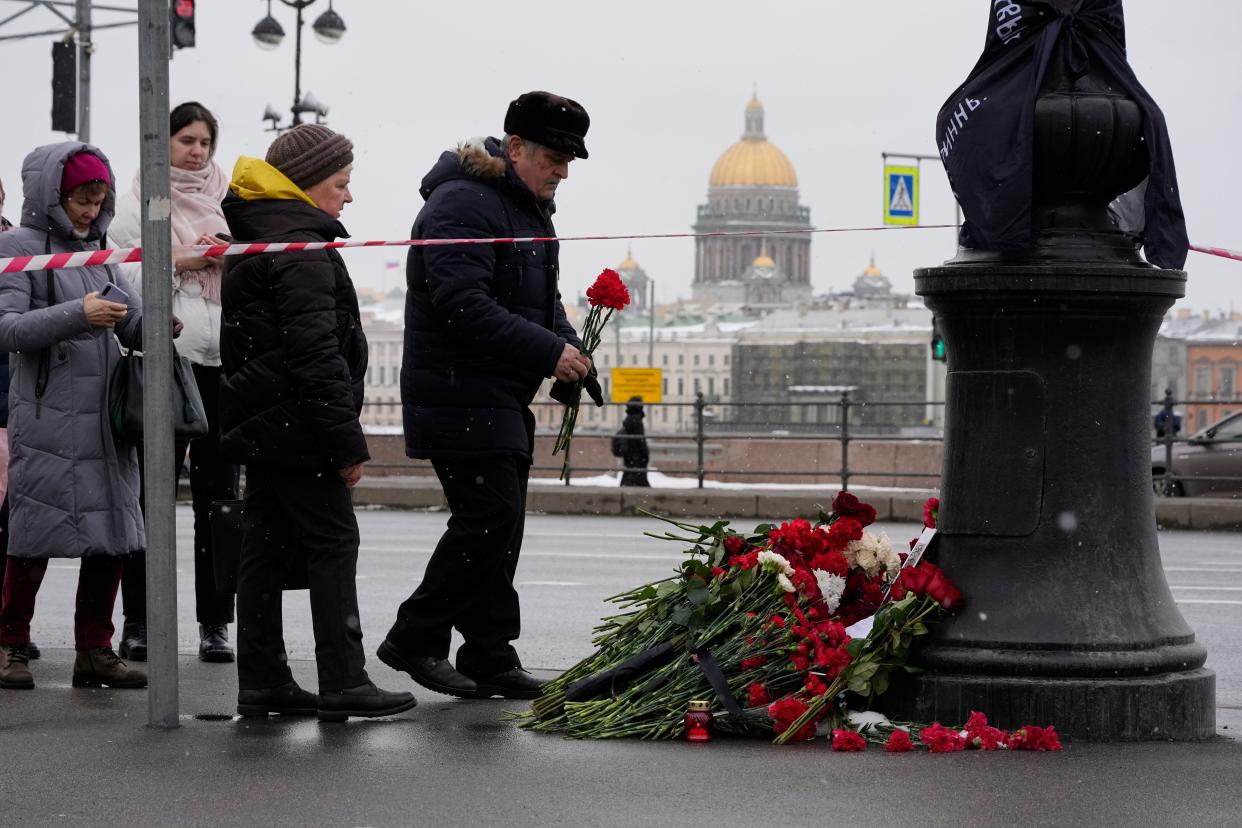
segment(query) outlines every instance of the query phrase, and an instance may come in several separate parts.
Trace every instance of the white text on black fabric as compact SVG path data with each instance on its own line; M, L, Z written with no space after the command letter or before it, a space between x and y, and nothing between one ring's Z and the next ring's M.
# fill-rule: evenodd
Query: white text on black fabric
M978 99L965 97L958 105L956 110L948 117L940 149L941 159L947 159L959 134L959 132L969 120L969 113L979 108L982 102Z
M1011 0L994 0L993 8L997 22L995 33L1005 46L1020 37L1024 28L1022 24L1022 7Z

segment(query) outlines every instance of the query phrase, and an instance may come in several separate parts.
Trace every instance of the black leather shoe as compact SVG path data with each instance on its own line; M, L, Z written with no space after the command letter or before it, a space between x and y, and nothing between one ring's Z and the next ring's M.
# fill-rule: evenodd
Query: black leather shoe
M126 621L123 626L120 643L118 649L118 655L123 659L138 662L145 662L147 658L147 637L145 621Z
M489 698L496 696L508 699L536 699L542 694L542 683L524 669L518 667L506 671L486 676L477 676L473 677L478 689L476 698Z
M28 659L32 661L37 660L41 658L41 652L37 645L32 641L27 646L27 651Z
M395 715L416 706L417 701L411 693L385 691L369 683L336 691L321 691L319 696L318 717L321 722L343 722L349 717L375 718Z
M232 663L235 659L234 651L228 642L228 631L227 624L199 624L200 637L199 658L203 662L216 663Z
M277 687L257 690L240 690L238 694L237 713L243 717L264 716L271 714L290 716L312 716L317 714L319 702L317 696L302 688L293 681Z
M462 698L476 698L478 693L476 683L456 670L446 659L427 656L412 656L404 653L386 639L377 649L377 657L392 669L409 674L417 684L435 692Z

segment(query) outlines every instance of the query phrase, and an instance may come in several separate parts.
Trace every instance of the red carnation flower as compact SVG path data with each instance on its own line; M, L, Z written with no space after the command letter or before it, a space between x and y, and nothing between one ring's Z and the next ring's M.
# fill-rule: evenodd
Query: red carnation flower
M920 739L924 745L928 746L932 753L942 753L962 751L966 746L966 739L958 731L942 726L937 722L923 729L920 734Z
M750 685L748 690L749 696L749 707L767 706L771 701L766 686L760 682L755 682Z
M773 614L770 618L769 622L771 626L780 629L784 629L786 626L786 621L782 616Z
M987 751L992 751L1007 744L1008 734L1003 730L990 726L985 715L977 711L973 711L964 727L967 741L969 746Z
M807 569L796 570L791 580L799 592L809 600L814 601L820 600L821 596L817 580L813 574Z
M819 645L815 651L815 664L826 672L829 678L836 678L844 668L852 662L852 658L843 647L830 647Z
M712 567L711 571L713 578L720 578L726 574L726 570L721 567Z
M851 541L863 539L863 525L853 517L843 517L832 524L827 531L827 544L829 549L840 553Z
M1044 728L1041 738L1041 743L1044 749L1048 751L1059 751L1062 747L1054 726L1049 726Z
M896 729L891 732L889 739L882 749L886 752L908 752L914 750L914 745L909 735L905 730Z
M940 503L940 499L933 497L927 500L924 506L923 513L924 526L928 528L933 528L937 526Z
M743 671L754 669L764 665L767 661L767 657L764 655L757 655L741 659L740 666Z
M808 705L800 699L790 696L773 702L768 709L768 716L773 719L775 732L778 736L783 733L801 716L807 711ZM815 725L814 721L809 721L795 733L791 740L798 741L813 739L815 735Z
M758 565L758 549L754 549L744 554L736 555L729 559L728 563L730 567L737 567L743 570L747 570Z
M748 545L745 540L741 535L731 534L724 537L723 545L727 553L731 556L742 554Z
M865 750L866 742L864 738L856 732L848 729L842 729L834 729L832 737L832 748L834 751L847 752L861 752Z
M605 307L618 311L623 309L630 303L630 295L628 289L616 271L606 267L599 275L592 286L586 290L589 305L597 307Z
M845 556L838 551L826 551L813 557L810 563L811 569L820 569L830 574L834 574L844 578L848 575L849 566Z
M828 686L815 673L808 673L804 682L804 685L809 693L815 696L824 696L828 691Z
M1011 749L1015 750L1036 751L1057 751L1061 749L1061 744L1054 727L1044 728L1032 725L1026 725L1009 736L1008 742Z
M929 562L919 563L919 567L925 566L929 568L931 575L926 587L926 594L933 598L945 609L949 611L954 611L960 608L964 602L962 594L958 588L953 584L939 567Z
M834 499L832 505L832 511L841 517L849 517L854 519L864 527L874 522L877 515L874 507L861 501L853 494L842 490Z

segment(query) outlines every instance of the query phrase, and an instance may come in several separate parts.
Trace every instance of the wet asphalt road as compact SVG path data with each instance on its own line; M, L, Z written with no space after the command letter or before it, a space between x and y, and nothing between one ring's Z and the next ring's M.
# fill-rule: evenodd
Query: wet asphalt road
M834 754L821 742L781 749L750 739L710 743L576 742L522 731L501 719L520 702L460 702L417 689L418 708L394 718L329 726L305 719L234 720L236 681L231 665L206 665L195 660L188 508L179 517L181 727L170 732L145 727L147 694L140 691L76 690L69 686L72 599L77 564L59 561L49 572L35 620L35 633L48 652L35 666L36 690L0 692L0 826L95 825L212 826L658 826L853 825L864 826L993 825L1239 825L1236 791L1242 780L1242 742L1224 737L1202 743L1119 745L1070 744L1059 754ZM678 559L679 546L641 536L653 524L643 519L530 516L527 549L518 575L526 620L519 648L531 668L564 668L589 650L590 627L606 609L602 598L669 572ZM1160 535L1168 577L1184 614L1210 651L1209 663L1218 673L1218 727L1228 737L1242 729L1242 657L1235 639L1242 606L1242 535L1168 532ZM360 513L363 543L359 585L368 652L378 644L399 601L415 586L446 515L367 511ZM306 593L289 593L285 618L294 675L305 687L315 687ZM412 683L371 659L372 676L383 685L407 688ZM913 533L914 526L884 526L898 543Z
M517 645L525 664L532 669L565 669L590 651L591 627L610 610L604 599L645 582L668 576L681 558L682 545L643 536L644 531L663 531L665 525L647 518L530 515L517 579L523 607L523 634ZM1218 673L1218 705L1242 710L1242 644L1236 632L1242 627L1242 533L1162 531L1160 541L1166 575L1183 614L1209 651L1208 666ZM395 609L417 584L448 516L444 513L359 510L362 545L357 580L367 656L381 672L386 669L371 657L395 616ZM72 647L72 611L77 561L53 561L40 595L32 635L42 645L55 648ZM179 651L193 654L197 643L192 590L191 510L183 505L178 508ZM306 591L285 592L285 628L291 660L314 658ZM898 544L917 533L915 525L878 525ZM739 523L738 528L751 529L756 522ZM116 621L119 630L121 617L118 599Z

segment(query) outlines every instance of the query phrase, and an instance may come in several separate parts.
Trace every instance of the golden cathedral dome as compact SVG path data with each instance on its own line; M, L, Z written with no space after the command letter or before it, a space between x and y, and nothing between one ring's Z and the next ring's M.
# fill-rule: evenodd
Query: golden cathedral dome
M768 253L766 245L766 237L761 240L761 249L759 255L752 263L752 267L757 268L764 268L773 269L777 266L775 262Z
M863 276L883 276L882 272L876 267L874 254L872 254L869 265L862 273Z
M745 116L746 129L741 140L725 151L713 166L709 179L709 187L770 187L797 188L797 180L794 168L784 153L766 139L763 130L764 111L761 103L755 95L747 104Z
M618 270L639 270L639 264L632 258L632 250L628 247L626 257L617 267Z

